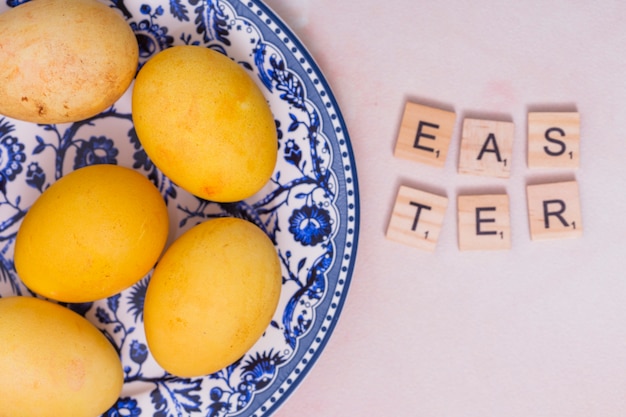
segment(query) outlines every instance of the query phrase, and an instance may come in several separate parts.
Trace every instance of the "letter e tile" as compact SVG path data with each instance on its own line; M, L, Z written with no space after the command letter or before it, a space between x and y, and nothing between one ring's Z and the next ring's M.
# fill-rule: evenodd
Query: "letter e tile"
M555 183L532 185L527 185L527 199L531 239L536 240L574 238L582 236L582 218L578 184L575 180Z
M457 197L458 227L459 249L463 251L468 250L504 250L511 249L510 215L508 194L493 194L491 195L465 195Z
M456 117L455 113L423 105L407 102L404 111L393 156L440 168L444 166L452 136Z
M448 202L447 197L437 195L404 186L400 186L386 234L387 239L430 252L435 250L442 226Z

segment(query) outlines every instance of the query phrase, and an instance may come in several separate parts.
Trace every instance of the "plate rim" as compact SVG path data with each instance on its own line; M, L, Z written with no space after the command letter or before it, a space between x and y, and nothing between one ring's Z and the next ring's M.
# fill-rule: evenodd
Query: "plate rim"
M335 310L335 319L331 321L327 328L326 334L320 343L316 351L305 368L300 373L297 378L274 404L267 409L267 416L274 414L294 393L301 385L322 355L335 330L337 324L343 312L345 302L349 294L357 259L360 233L361 207L361 201L357 167L352 140L341 109L332 88L320 66L298 35L290 27L273 9L262 0L237 0L245 5L254 4L266 14L289 38L310 66L326 93L326 97L330 102L337 116L337 122L340 126L345 137L345 146L348 151L347 159L350 163L354 193L353 197L355 202L354 213L354 220L353 243L350 263L345 274L346 278L343 288L343 295L340 299Z

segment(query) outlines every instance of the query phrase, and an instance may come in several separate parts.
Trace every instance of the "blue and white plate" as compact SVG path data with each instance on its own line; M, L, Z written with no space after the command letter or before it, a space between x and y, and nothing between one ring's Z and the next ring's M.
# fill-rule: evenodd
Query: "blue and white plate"
M102 163L117 164L133 168L149 177L162 193L170 209L172 239L195 224L216 216L241 216L263 228L274 241L282 262L283 286L279 308L265 334L253 348L237 362L214 374L199 378L176 378L164 372L154 361L147 348L143 327L142 307L149 275L121 294L92 303L67 305L97 325L121 354L126 380L121 397L105 416L268 416L284 401L311 368L331 335L348 290L355 259L359 226L359 204L356 172L349 137L337 104L325 78L303 45L274 13L257 0L107 0L112 7L118 8L135 32L140 44L140 65L160 50L179 44L199 44L220 51L239 63L261 87L275 116L279 141L279 156L276 169L268 185L249 200L221 205L195 198L172 183L150 162L137 139L131 122L130 89L112 108L88 120L71 124L39 125L0 117L0 296L33 295L15 273L12 257L15 237L21 220L34 200L53 182L73 170L86 165ZM6 0L0 6L0 12L24 1Z

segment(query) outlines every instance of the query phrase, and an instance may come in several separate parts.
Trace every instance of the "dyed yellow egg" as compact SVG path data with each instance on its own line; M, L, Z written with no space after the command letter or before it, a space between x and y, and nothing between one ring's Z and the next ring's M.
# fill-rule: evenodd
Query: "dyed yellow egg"
M115 349L101 332L85 318L66 308L52 302L30 297L15 296L0 299L0 339L2 343L2 353L0 357L0 416L57 417L61 416L94 417L101 415L115 403L122 390L124 375L119 357Z
M138 67L138 46L136 37L120 12L97 0L37 0L19 5L0 14L0 106L0 114L22 120L38 123L61 123L82 120L100 113L121 97L131 84Z
M169 230L169 222L166 204L158 190L146 177L131 169L115 165L94 165L81 168L66 175L45 190L28 211L17 233L14 258L17 273L27 287L45 297L64 302L87 302L111 296L131 286L145 276L156 263L165 246Z
M225 55L201 46L183 45L163 50L149 60L138 73L132 92L132 114L138 138L151 160L173 181L187 191L201 198L222 202L238 201L253 195L267 183L273 172L277 157L277 133L274 119L264 95L247 72Z
M144 322L148 346L157 362L167 371L177 376L188 377L210 374L228 366L245 354L264 333L277 307L282 283L280 262L273 243L257 226L244 220L233 218L218 218L196 225L178 238L165 253L155 269L148 286L144 307Z

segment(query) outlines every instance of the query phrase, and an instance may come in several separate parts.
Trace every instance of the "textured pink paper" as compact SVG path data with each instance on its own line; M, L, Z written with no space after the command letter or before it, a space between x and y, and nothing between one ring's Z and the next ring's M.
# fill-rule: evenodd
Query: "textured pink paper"
M622 417L626 415L626 40L626 6L619 2L413 2L408 0L345 2L323 0L267 1L303 41L325 73L344 114L356 156L361 198L361 229L358 255L350 292L333 336L312 371L275 415L279 417L399 416L440 417ZM506 192L511 200L512 250L494 252L459 252L457 244L456 205L450 204L436 251L430 254L386 240L384 234L397 190L401 184L444 194L454 202L459 192ZM393 146L406 99L458 112L457 127L445 167L438 169L393 158ZM579 183L585 231L583 238L532 243L529 236L525 185L574 179ZM526 118L528 111L579 111L581 115L581 164L578 170L530 170L526 165ZM464 117L511 121L516 124L511 176L508 180L466 176L457 174L459 130Z

